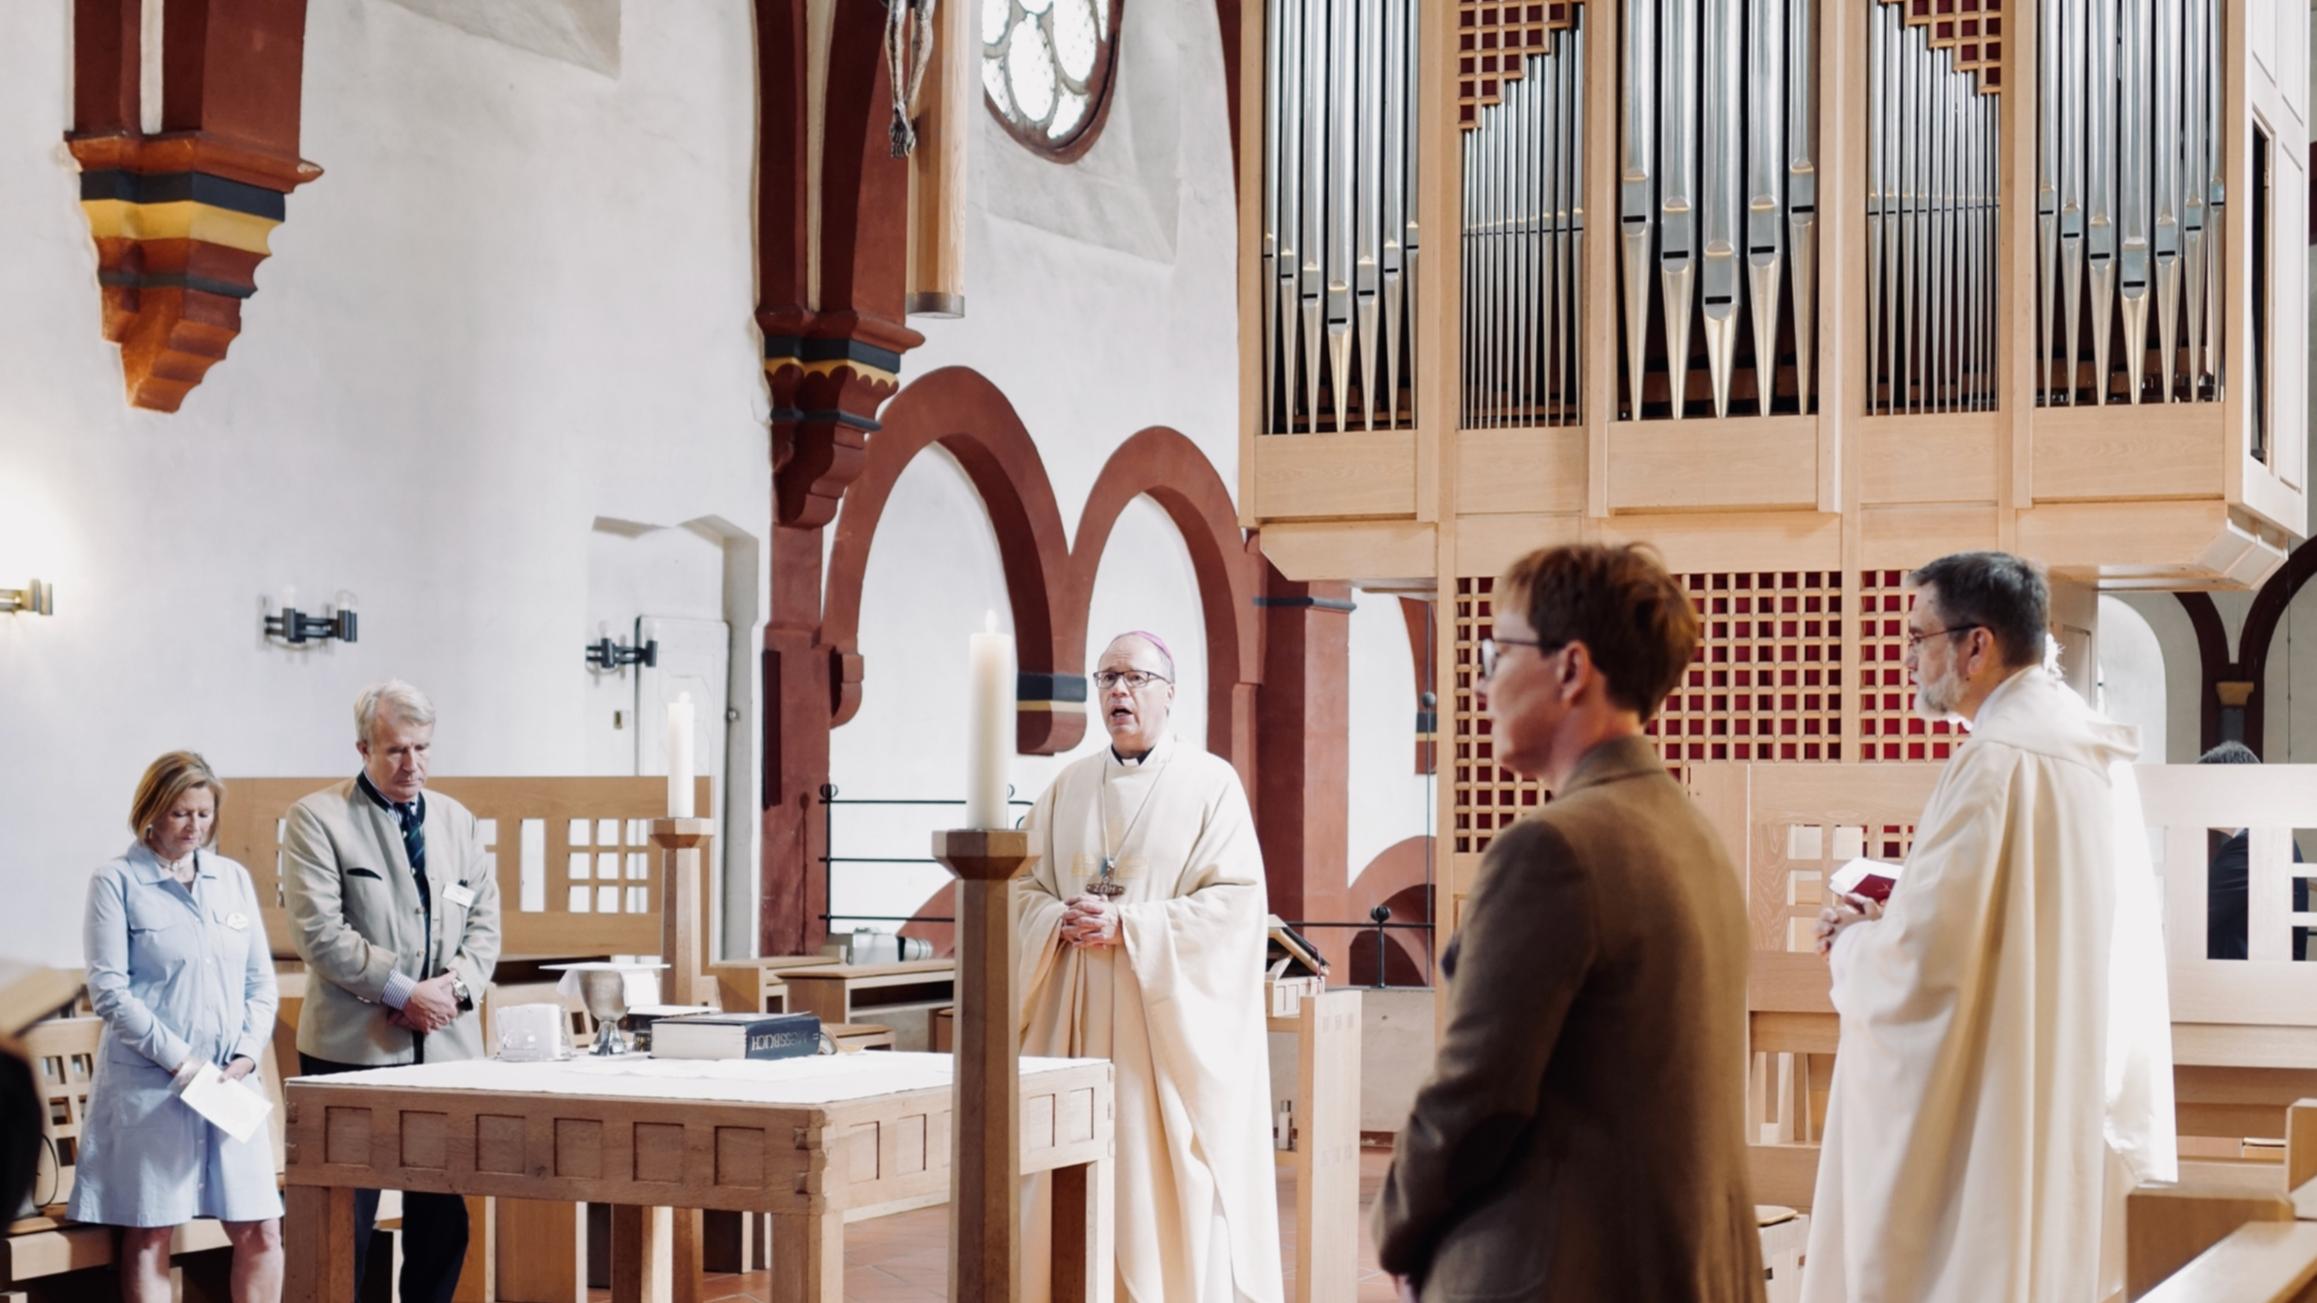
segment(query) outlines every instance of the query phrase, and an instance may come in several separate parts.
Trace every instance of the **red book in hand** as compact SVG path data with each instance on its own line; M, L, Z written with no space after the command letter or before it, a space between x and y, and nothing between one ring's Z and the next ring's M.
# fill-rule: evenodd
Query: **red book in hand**
M1900 865L1863 858L1854 858L1832 874L1828 880L1829 888L1841 894L1863 897L1881 904L1886 903L1900 872Z

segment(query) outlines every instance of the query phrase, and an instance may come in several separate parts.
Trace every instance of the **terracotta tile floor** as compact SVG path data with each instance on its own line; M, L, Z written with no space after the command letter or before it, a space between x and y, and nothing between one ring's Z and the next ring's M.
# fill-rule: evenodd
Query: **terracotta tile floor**
M846 1230L846 1297L849 1303L938 1303L946 1298L948 1241L947 1208L937 1207L855 1224ZM1363 1226L1359 1246L1359 1286L1356 1303L1393 1303L1389 1282L1374 1265L1374 1252L1364 1229L1365 1216L1388 1164L1389 1151L1373 1149L1362 1151L1360 1189ZM767 1273L759 1272L745 1275L718 1274L707 1277L704 1296L708 1303L771 1303ZM1278 1183L1284 1267L1292 1294L1295 1194L1291 1174L1282 1172ZM608 1300L608 1291L591 1291L591 1300Z

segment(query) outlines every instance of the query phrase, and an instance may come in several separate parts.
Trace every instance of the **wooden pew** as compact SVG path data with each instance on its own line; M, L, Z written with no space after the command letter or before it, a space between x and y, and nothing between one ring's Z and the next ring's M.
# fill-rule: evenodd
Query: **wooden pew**
M2317 1303L2317 1099L2297 1101L2289 1111L2287 1152L2282 1172L2274 1165L2262 1169L2268 1180L2267 1197L2285 1204L2284 1217L2264 1202L2259 1215L2217 1234L2179 1269L2143 1292L2136 1283L2127 1294L2150 1303ZM2143 1215L2137 1228L2128 1213L2128 1232L2136 1259L2141 1253L2143 1237L2170 1235L2176 1248L2193 1243L2176 1225L2154 1225ZM2188 1208L2182 1200L2169 1209L2181 1223L2194 1218L2210 1234L2226 1224L2226 1212L2217 1199L2211 1207ZM2133 1211L2146 1213L2137 1191Z
M430 781L430 788L463 802L478 818L479 833L492 854L501 895L503 958L579 958L660 953L663 944L661 889L654 870L648 823L667 812L666 782L662 777L447 777ZM269 944L277 958L296 957L280 896L281 848L287 810L303 797L346 780L342 777L229 779L231 795L218 822L218 851L246 866L257 892ZM528 901L523 891L524 844L535 845L541 886ZM711 779L699 778L695 809L712 809ZM710 892L702 891L703 936Z
M50 1104L44 1113L43 1136L49 1147L43 1158L34 1197L43 1201L35 1215L10 1223L0 1239L0 1292L27 1285L63 1287L59 1278L112 1266L119 1246L115 1227L74 1222L64 1215L71 1192L80 1138L105 1032L104 1020L90 1015L45 1020L27 1027L20 1040L35 1070L36 1084ZM213 1219L196 1219L179 1228L172 1242L173 1260L230 1247L222 1226ZM258 1069L275 1108L269 1120L277 1177L284 1163L281 1078L272 1046L267 1046ZM69 1293L105 1288L92 1279L85 1287L74 1281Z
M2237 1155L2246 1137L2281 1137L2287 1105L2317 1091L2317 973L2290 960L2290 829L2317 827L2317 766L2142 766L2138 767L2144 815L2158 845L2174 1037L2176 1120L2186 1150ZM1762 1129L1751 1158L1757 1199L1808 1209L1815 1176L1817 1139L1840 1026L1828 999L1826 965L1810 950L1811 927L1824 898L1824 878L1853 855L1902 860L1941 766L1933 764L1698 764L1688 771L1693 795L1725 841L1746 893L1756 950L1749 990L1749 1115ZM2207 830L2250 826L2250 960L2209 960L2204 957Z

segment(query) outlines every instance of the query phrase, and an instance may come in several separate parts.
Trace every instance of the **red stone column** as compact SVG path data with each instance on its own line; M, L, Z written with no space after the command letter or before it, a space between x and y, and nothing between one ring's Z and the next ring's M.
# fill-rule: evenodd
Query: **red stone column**
M1347 921L1348 684L1350 589L1346 584L1293 584L1271 569L1264 594L1256 599L1264 614L1264 663L1255 806L1272 911L1287 920ZM1350 931L1329 927L1309 934L1332 964L1340 966L1349 954Z
M763 760L760 944L767 955L813 953L825 934L826 881L821 857L826 854L826 822L818 791L829 781L831 719L834 712L831 654L821 643L821 530L776 526L772 543L771 607L762 650Z

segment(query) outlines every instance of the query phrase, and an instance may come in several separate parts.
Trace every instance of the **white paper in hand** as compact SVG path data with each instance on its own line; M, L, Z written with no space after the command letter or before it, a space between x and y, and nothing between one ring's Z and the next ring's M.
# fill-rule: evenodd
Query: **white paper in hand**
M264 1096L241 1081L227 1081L215 1065L204 1063L178 1090L179 1098L197 1113L238 1142L248 1141L263 1125L272 1105Z

